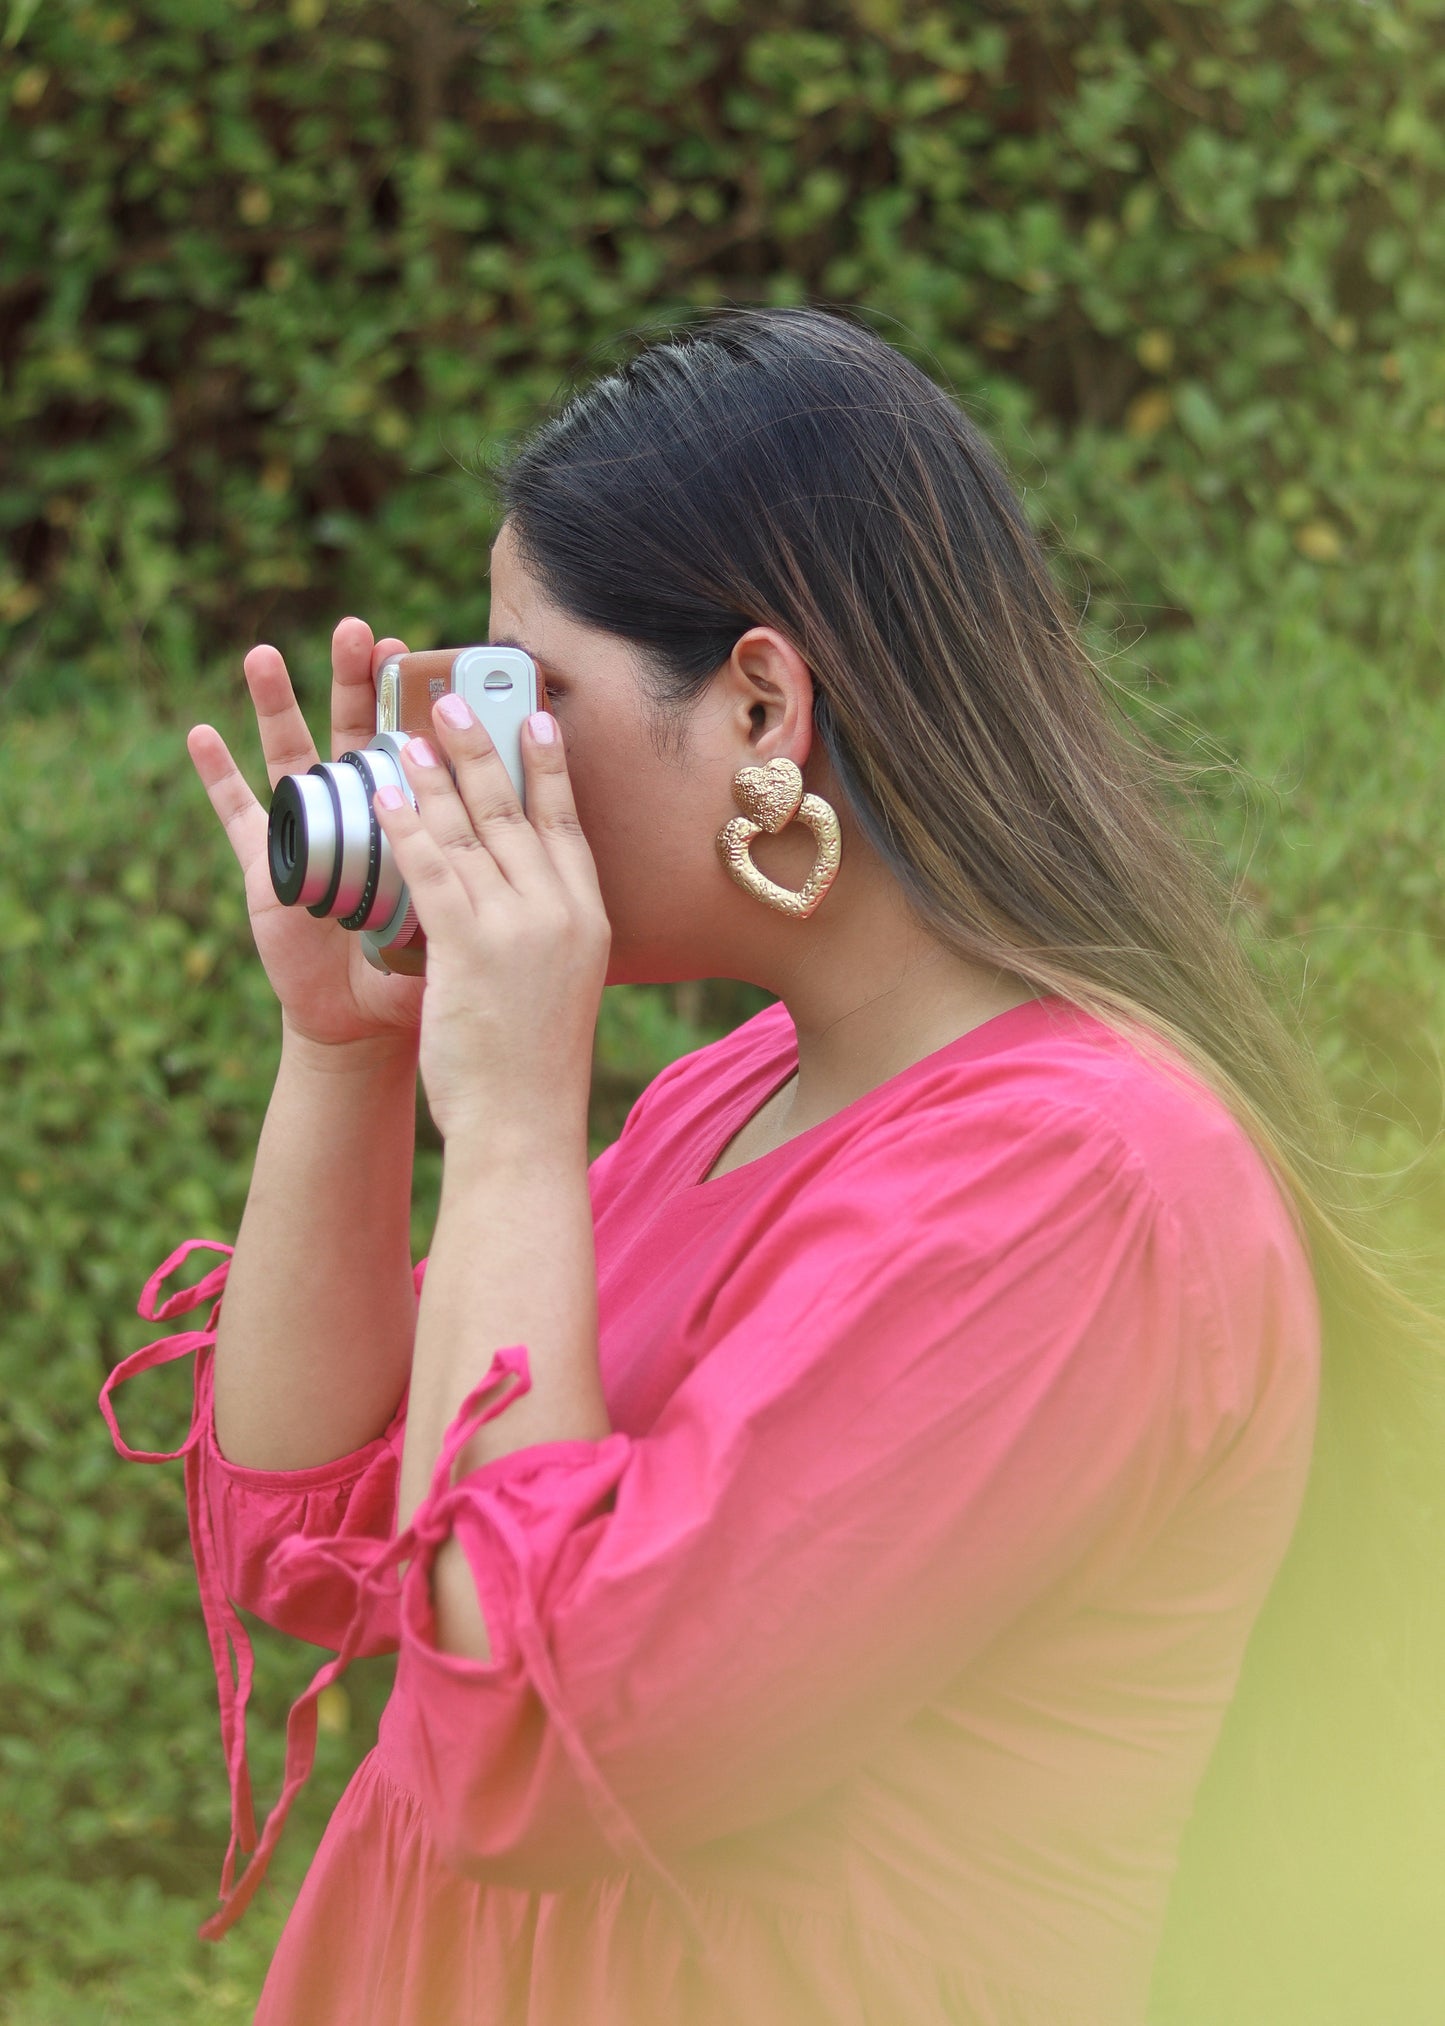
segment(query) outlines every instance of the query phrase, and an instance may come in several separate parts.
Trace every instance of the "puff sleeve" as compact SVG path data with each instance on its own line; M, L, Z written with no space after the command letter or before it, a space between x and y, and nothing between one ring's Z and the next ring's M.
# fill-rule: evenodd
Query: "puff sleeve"
M309 1469L270 1472L239 1465L223 1456L214 1429L214 1350L233 1248L217 1240L185 1239L149 1277L136 1306L143 1320L162 1323L210 1303L205 1325L157 1339L124 1357L105 1379L98 1402L117 1452L124 1460L150 1464L183 1460L188 1526L206 1634L216 1680L221 1733L231 1795L231 1832L221 1883L222 1910L201 1931L214 1939L233 1923L256 1890L294 1798L308 1774L314 1750L316 1697L352 1658L395 1651L399 1636L397 1591L363 1577L394 1548L406 1396L383 1433L357 1451ZM246 1719L254 1672L251 1643L237 1606L289 1634L335 1653L290 1714L284 1787L258 1843L247 1753ZM194 1358L191 1425L177 1449L142 1451L124 1440L114 1398L129 1379L188 1357ZM166 1284L196 1251L223 1255L195 1284L164 1296ZM616 1144L592 1162L588 1177L594 1203L600 1202L616 1153ZM234 1891L237 1854L256 1852ZM414 1287L419 1295L427 1261L413 1268Z

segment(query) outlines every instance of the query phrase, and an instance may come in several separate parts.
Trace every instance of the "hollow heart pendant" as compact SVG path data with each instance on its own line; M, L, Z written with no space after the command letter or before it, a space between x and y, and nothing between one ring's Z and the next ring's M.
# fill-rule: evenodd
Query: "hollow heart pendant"
M841 856L841 834L836 814L826 800L804 792L801 771L793 761L780 757L766 764L738 769L733 782L733 796L743 814L730 820L717 835L717 846L729 875L747 892L779 911L803 919L815 910L837 874ZM752 861L749 846L760 833L777 834L795 819L803 823L817 839L817 856L803 887L795 891L782 886L762 873Z

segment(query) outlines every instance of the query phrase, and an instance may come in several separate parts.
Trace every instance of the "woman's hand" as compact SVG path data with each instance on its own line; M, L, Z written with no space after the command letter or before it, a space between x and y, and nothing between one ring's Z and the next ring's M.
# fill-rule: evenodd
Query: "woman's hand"
M383 974L367 961L358 934L279 901L271 883L267 847L267 812L252 792L217 730L198 724L188 735L188 751L241 867L255 943L289 1030L318 1044L343 1044L383 1037L414 1046L421 1015L422 979ZM332 640L331 758L366 746L375 734L375 670L404 644L395 638L376 641L363 621L348 617L337 625ZM306 771L319 757L298 706L283 659L273 646L256 646L243 663L272 789L284 774Z
M460 1141L523 1147L542 1135L577 1132L584 1155L593 1038L611 939L592 857L578 821L557 720L540 711L523 727L522 752L527 804L525 814L490 736L460 697L440 698L433 710L434 740L411 740L403 752L406 776L418 803L414 811L398 790L378 791L375 806L427 938L427 968L419 1060L432 1117L451 1150ZM442 756L456 769L454 785Z

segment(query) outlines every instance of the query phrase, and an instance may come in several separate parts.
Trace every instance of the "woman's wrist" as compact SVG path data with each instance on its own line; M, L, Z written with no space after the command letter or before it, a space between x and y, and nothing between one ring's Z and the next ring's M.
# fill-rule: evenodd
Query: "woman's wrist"
M548 1113L539 1106L529 1114L520 1114L515 1107L499 1108L463 1132L452 1132L445 1141L443 1157L443 1188L459 1194L478 1184L488 1186L508 1176L520 1182L564 1180L588 1167L587 1117L585 1110L575 1113L567 1106Z
M283 1012L282 1023L282 1063L295 1069L327 1076L371 1078L389 1073L407 1072L415 1077L419 1040L415 1029L400 1029L393 1033L380 1033L342 1042L322 1042L292 1027Z
M312 1467L354 1452L385 1429L407 1380L416 1318L410 1223L416 1084L414 1055L385 1037L332 1047L283 1028L281 1062L259 1143L218 1330L215 1371L215 1427L222 1454L233 1463L274 1471Z

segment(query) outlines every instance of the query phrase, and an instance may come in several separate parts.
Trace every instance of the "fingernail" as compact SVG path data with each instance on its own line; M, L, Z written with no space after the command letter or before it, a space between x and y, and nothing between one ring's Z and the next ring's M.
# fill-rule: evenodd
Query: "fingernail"
M546 745L554 742L557 735L557 727L555 719L548 712L540 711L530 715L527 721L533 735L538 743Z
M402 807L406 799L401 790L389 784L380 786L375 791L375 801L385 809L396 809Z
M405 750L416 764L423 767L433 767L438 764L436 755L424 737L417 736L409 740Z
M440 701L437 707L440 715L449 724L458 728L466 728L472 721L473 714L465 700L455 693L448 693Z

